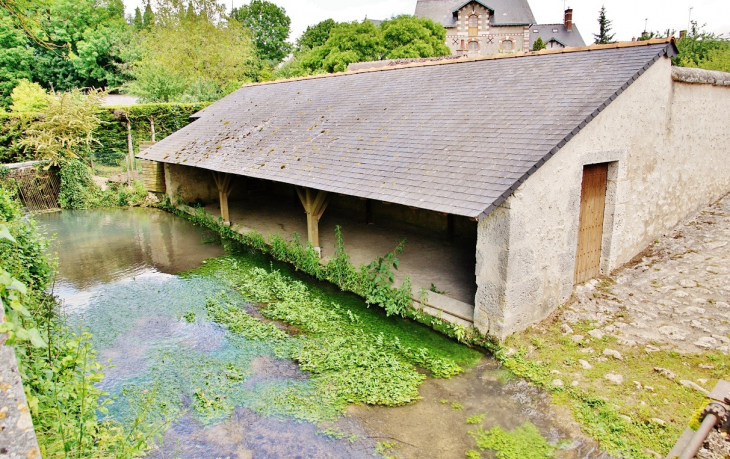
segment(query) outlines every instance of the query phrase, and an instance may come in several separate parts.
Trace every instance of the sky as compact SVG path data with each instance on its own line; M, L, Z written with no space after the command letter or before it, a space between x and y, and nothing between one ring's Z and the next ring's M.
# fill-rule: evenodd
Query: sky
M599 32L597 20L599 8L605 4L608 19L612 20L612 26L617 40L628 40L641 34L647 21L647 30L652 31L671 29L680 30L687 29L690 18L690 7L692 20L696 20L700 25L707 24L706 31L730 35L730 0L531 0L530 4L538 23L562 23L564 7L572 7L574 11L573 18L587 44L593 41L592 34ZM295 41L307 27L329 18L339 21L362 20L366 17L373 19L384 19L401 14L413 14L415 10L416 0L268 0L285 8L292 21L292 31L290 41ZM141 4L143 0L124 0L128 14ZM248 4L250 0L225 0L228 9Z

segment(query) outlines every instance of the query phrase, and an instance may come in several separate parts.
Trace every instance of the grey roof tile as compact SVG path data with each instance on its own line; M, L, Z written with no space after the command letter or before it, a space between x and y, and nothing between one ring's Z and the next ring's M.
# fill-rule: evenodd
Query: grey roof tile
M471 217L483 216L494 208L572 133L585 125L585 120L636 75L638 71L673 44L658 44L463 62L367 72L244 87L199 112L199 119L138 155L142 159L185 164L215 170ZM470 91L454 90L454 81L470 81Z

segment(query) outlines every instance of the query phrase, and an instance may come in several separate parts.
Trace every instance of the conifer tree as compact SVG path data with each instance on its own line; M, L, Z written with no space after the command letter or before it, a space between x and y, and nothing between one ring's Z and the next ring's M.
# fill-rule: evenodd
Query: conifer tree
M134 16L132 24L136 31L137 30L141 30L143 27L143 20L141 11L139 7L138 6L135 10Z
M155 16L150 4L149 0L146 3L143 16L143 24L144 28L151 28L155 23Z
M539 51L546 48L546 45L541 37L538 37L536 41L534 42L533 46L532 51Z
M192 2L189 2L187 11L185 15L185 19L189 21L193 21L198 18L197 17L194 7Z
M599 13L599 19L598 17L599 26L599 34L594 34L595 44L606 44L615 43L614 38L616 34L610 34L612 21L607 19L605 5L603 5Z

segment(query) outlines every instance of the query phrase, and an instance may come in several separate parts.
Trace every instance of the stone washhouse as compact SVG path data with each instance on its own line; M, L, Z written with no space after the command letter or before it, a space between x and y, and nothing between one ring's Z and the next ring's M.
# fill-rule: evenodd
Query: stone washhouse
M571 296L574 286L620 267L699 208L720 198L730 190L730 74L672 67L670 58L678 53L673 40L656 40L432 62L247 85L194 115L195 122L138 154L164 177L164 189L175 204L202 203L208 212L231 222L233 229L292 237L294 231L320 249L324 260L333 254L335 224L342 227L346 249L357 265L393 250L400 240L407 240L396 282L410 275L416 299L421 288L429 289L427 312L501 338L546 318Z

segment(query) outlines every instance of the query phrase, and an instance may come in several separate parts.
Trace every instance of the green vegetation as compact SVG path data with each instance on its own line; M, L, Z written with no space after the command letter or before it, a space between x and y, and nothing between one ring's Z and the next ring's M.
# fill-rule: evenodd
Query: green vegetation
M125 426L104 417L111 402L95 384L103 377L103 368L97 361L88 333L76 333L66 326L59 313L55 298L45 292L51 281L51 268L43 253L47 242L39 236L33 222L23 218L18 204L6 190L0 189L0 293L1 305L7 305L6 313L7 321L0 325L0 333L8 332L8 344L14 345L42 456L48 458L83 457L109 457L130 458L139 456L147 449L151 440L165 427L164 423L151 422L142 411L135 413L133 422Z
M730 40L705 31L703 27L699 27L696 22L692 22L692 28L685 38L680 38L677 42L677 47L679 51L679 55L673 59L673 64L686 67L695 67L710 70L714 70L730 72Z
M611 34L612 26L611 28L612 20L607 19L605 6L602 6L599 12L598 22L599 24L599 34L594 34L595 44L607 44L614 43L615 34Z
M709 388L719 379L728 377L730 373L730 358L719 353L685 354L661 350L649 353L642 348L622 345L609 336L599 340L589 338L578 343L563 335L557 324L536 327L509 338L496 355L516 376L525 378L553 393L554 402L569 406L585 432L598 440L604 450L613 455L625 457L653 458L655 453L665 456L686 427L697 407L703 403L704 396L696 390L682 386L680 380L707 379ZM557 378L553 371L568 375L564 382L578 381L578 385L553 386L552 381ZM611 358L595 359L607 348L620 352L624 360ZM577 333L585 334L595 326L588 322L570 324ZM624 378L624 384L616 384L605 379L607 373L621 374ZM578 364L581 359L590 362L592 368L584 369ZM668 369L674 376L670 378L654 368ZM714 367L709 370L706 365L709 359ZM514 349L516 353L505 353L508 348Z
M539 51L546 48L546 45L543 40L542 37L538 37L533 44L532 52L533 51Z
M88 157L92 145L95 141L93 133L99 126L101 121L97 116L102 92L92 90L83 95L78 89L55 96L46 98L46 106L42 108L37 119L31 122L23 137L18 141L19 145L34 151L39 158L47 161L51 167L59 166L66 161L80 158L84 159Z
M277 77L293 77L321 73L345 71L350 63L386 59L411 58L420 58L450 55L450 50L445 44L445 28L429 19L404 15L382 22L378 27L369 21L336 24L332 21L325 21L308 30L299 42L299 50L295 55L294 59L286 63L277 73Z
M485 414L480 414L482 415L476 415L470 416L466 418L466 424L474 425L481 424L486 416Z
M190 123L190 115L204 108L208 103L196 103L192 104L146 104L124 107L102 107L95 112L99 122L98 126L92 131L91 136L95 141L88 145L89 150L88 157L96 164L115 166L128 155L127 132L127 122L129 122L132 133L134 150L139 153L139 142L152 140L152 132L154 128L155 140L160 140ZM43 158L34 149L23 145L22 141L31 124L38 120L38 113L14 113L0 114L0 163L12 163Z
M250 30L257 53L260 59L274 63L279 63L288 53L291 47L286 41L289 37L291 21L287 15L285 9L265 0L254 0L249 4L232 10L231 16L245 27Z
M142 183L136 180L129 186L124 184L110 183L104 191L92 181L90 168L77 159L66 162L59 170L60 179L59 204L62 209L88 209L104 207L127 206L140 205L147 196L147 192Z
M461 365L471 365L481 356L479 352L459 345L432 333L417 333L418 328L395 321L390 321L367 310L362 301L345 294L334 294L304 283L291 274L256 266L252 255L225 257L210 261L189 275L203 275L226 283L248 300L267 305L259 311L267 318L279 321L293 327L299 334L291 336L273 325L261 322L231 303L208 300L208 315L231 331L249 340L277 342L277 356L290 358L298 362L302 370L312 373L313 381L319 390L334 393L337 401L334 406L343 407L351 403L362 403L392 406L406 404L418 399L418 387L425 377L416 371L416 367L426 368L435 377L449 378L461 372Z
M41 86L36 83L32 83L27 80L20 80L18 84L13 90L11 94L12 103L9 109L15 113L28 113L37 114L47 107L48 103L46 91Z
M485 430L481 427L469 433L475 438L478 447L482 450L493 450L497 459L542 459L554 456L557 447L548 443L533 424L527 422L512 431L507 432L499 427L495 427L489 430Z
M397 314L420 322L436 330L465 344L481 346L487 349L495 349L496 345L473 328L467 329L463 327L426 314L413 307L410 282L407 278L400 287L396 288L389 284L392 269L397 269L397 260L395 256L403 247L399 245L392 253L376 259L373 263L356 268L350 261L345 249L341 232L336 228L336 241L335 254L325 266L320 263L319 255L310 244L302 245L296 233L293 241L286 241L278 235L272 236L269 241L256 231L241 234L233 230L219 218L215 218L200 208L195 209L180 203L178 208L168 200L161 206L166 210L183 217L220 234L224 240L233 241L290 264L299 270L319 280L325 280L337 286L343 291L352 292L365 299L367 304L382 306L388 315Z
M127 91L139 96L143 102L192 102L216 100L240 87L242 83L256 80L257 68L254 49L249 34L237 20L224 20L225 7L210 0L198 0L188 4L187 11L184 2L168 1L160 2L157 9L154 26L140 35L141 40L136 50L140 57L131 66L131 75L135 78L127 84Z

